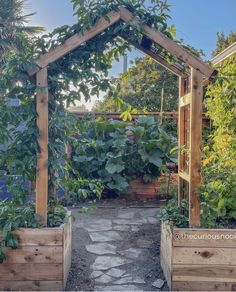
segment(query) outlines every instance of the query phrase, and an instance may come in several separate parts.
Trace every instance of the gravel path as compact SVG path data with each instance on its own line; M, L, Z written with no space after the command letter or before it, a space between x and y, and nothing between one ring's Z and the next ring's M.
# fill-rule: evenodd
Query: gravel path
M73 230L73 246L72 265L67 284L66 290L81 291L155 291L168 290L160 265L159 257L160 239L160 226L158 218L159 209L156 205L145 207L120 207L115 200L108 206L98 207L86 214L80 213L78 208L72 211L75 218Z

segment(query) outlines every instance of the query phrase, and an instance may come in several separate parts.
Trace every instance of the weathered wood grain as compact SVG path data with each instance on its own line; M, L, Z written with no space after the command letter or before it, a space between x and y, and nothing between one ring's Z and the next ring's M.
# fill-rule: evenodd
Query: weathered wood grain
M189 221L190 227L196 227L200 226L200 207L199 188L201 184L201 152L202 130L202 109L203 89L202 84L203 76L198 70L191 68L191 88L190 111L190 128L189 167L189 175L190 179L189 184Z
M63 233L62 229L58 228L52 228L32 229L27 229L23 228L15 232L19 240L19 245L22 246L62 246L63 244Z
M22 281L30 281L34 280L41 281L58 281L62 280L63 270L63 265L61 264L38 264L40 263L34 264L35 263L19 264L13 263L11 264L5 263L0 265L0 281L4 280L9 281L17 280Z
M48 161L48 81L47 66L39 71L36 75L37 90L36 97L37 122L37 126L39 131L39 135L38 142L40 151L37 155L37 160L36 183L36 213L42 217L42 222L46 227L47 223L47 214L48 192L48 165L47 167Z
M236 291L236 230L232 229L201 229L173 228L162 222L161 237L161 265L168 284L172 291ZM171 254L169 251L169 244L171 244ZM170 266L170 269L165 268Z
M143 34L144 34L154 42L158 44L175 56L190 66L201 72L203 74L208 78L210 78L214 71L209 65L190 53L175 42L172 40L163 35L162 33L155 29L145 24L142 24L130 11L123 7L120 7L121 19L125 21L125 22L129 22L137 24L140 24L143 30Z
M193 281L189 282L173 281L172 284L172 290L175 291L236 291L236 283L234 282L217 282L217 278L215 282L200 281L196 282Z
M3 291L7 291L11 290L15 291L19 290L24 291L63 291L63 282L61 281L17 281L13 280L15 281L3 281L5 282L0 281L0 289Z
M65 288L71 262L71 252L72 222L71 213L69 212L66 222L59 227L55 228L27 229L26 228L15 231L19 239L20 246L15 250L7 247L6 254L7 260L0 265L0 290L47 291L51 290L56 291L61 291Z
M204 281L213 282L217 281L218 282L234 282L234 280L236 284L236 266L224 265L223 264L219 265L204 265L200 264L192 265L173 265L173 271L172 280L175 281L184 281L188 282L195 281Z
M22 246L14 250L10 248L7 248L6 253L7 251L7 256L6 263L10 264L11 263L27 264L28 263L63 263L63 250L62 246Z
M188 229L174 228L173 231L173 246L194 247L229 247L236 248L236 230L234 229Z
M223 262L224 264L225 265L235 265L236 267L236 252L235 248L231 248L217 247L219 248L213 247L206 247L208 248L202 247L175 247L173 250L173 265L177 264L186 265L191 265L189 264L197 265L195 264L201 263L201 265L222 265Z
M172 289L171 279L172 271L172 233L169 226L166 224L161 224L161 238L160 251L161 249L160 256L160 260L161 266L163 270L166 280L170 290Z

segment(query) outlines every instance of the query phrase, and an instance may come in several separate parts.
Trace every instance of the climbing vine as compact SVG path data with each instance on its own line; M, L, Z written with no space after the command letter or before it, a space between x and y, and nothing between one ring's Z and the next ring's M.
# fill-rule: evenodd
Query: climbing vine
M123 6L130 10L143 23L147 23L160 31L168 37L174 39L175 31L174 26L168 27L167 22L169 18L169 6L165 0L153 0L148 8L144 0L124 1L120 0L112 1L105 0L101 1L81 1L73 0L74 10L79 22L72 26L63 26L50 33L37 38L28 39L22 35L21 40L22 52L9 52L6 56L6 64L1 68L0 81L0 113L4 118L0 123L2 133L0 142L8 145L7 149L1 151L0 164L9 173L23 176L21 183L15 191L16 197L18 193L26 194L24 184L29 181L35 181L36 167L36 156L39 151L37 140L40 135L36 125L36 119L35 96L37 92L43 89L36 86L35 77L29 77L26 71L36 66L33 60L52 50L76 33L82 33L93 25L102 15L108 21L106 13L112 10L117 10L119 6ZM111 87L108 72L112 65L113 60L118 60L126 51L131 49L130 45L119 36L124 36L132 41L143 42L142 30L138 24L118 22L103 33L84 43L80 47L48 66L49 106L49 159L48 163L49 171L49 194L54 188L59 186L61 177L65 176L68 171L64 162L64 148L76 135L75 118L65 111L65 107L74 103L83 97L87 100L103 91L107 91ZM11 98L17 98L21 104L17 107L6 106ZM165 55L169 61L173 61L173 57L156 45L155 49Z
M165 1L152 1L152 5L146 9L143 1L116 1L112 2L106 0L102 1L73 1L75 13L78 17L78 22L72 26L63 26L46 35L29 40L22 37L22 45L25 51L18 53L10 53L6 56L7 62L2 70L0 79L1 95L1 110L6 117L1 125L5 132L2 138L2 143L6 142L7 137L14 137L8 148L7 153L1 153L2 160L9 173L19 174L23 176L23 183L35 180L36 160L36 155L39 151L37 141L39 134L36 125L35 92L42 89L36 87L34 78L28 77L27 70L35 66L33 60L63 43L68 38L76 33L81 33L86 29L92 26L100 17L105 15L108 11L115 10L121 5L125 6L139 17L142 22L152 21L152 25L167 35L172 38L171 32L168 28L167 23L169 8ZM49 105L49 160L50 188L58 185L59 177L65 175L66 170L61 162L64 155L64 146L73 135L73 119L65 111L65 107L84 97L87 100L102 91L106 91L110 86L108 72L112 65L113 60L124 54L126 50L130 49L130 45L117 35L121 34L132 34L134 38L140 41L141 33L140 28L136 25L129 26L125 23L119 22L102 33L49 66L48 71L48 84L50 96ZM20 100L20 106L5 110L9 98L16 98ZM7 129L6 124L11 124L11 130ZM18 128L23 124L23 130Z
M0 207L0 230L5 233L3 239L0 243L0 261L4 260L4 247L9 246L16 249L17 242L12 233L16 228L25 226L34 228L39 220L34 215L34 205L26 203L27 199L27 191L24 183L35 181L36 171L36 157L39 152L38 139L40 134L36 124L37 115L36 111L35 98L37 92L43 89L36 86L35 77L29 77L27 71L35 67L34 60L55 48L76 33L82 33L96 23L102 15L107 21L106 13L112 10L117 10L119 6L123 6L130 10L142 23L146 23L157 29L171 39L175 39L175 31L174 26L168 27L167 22L169 18L169 6L165 0L152 0L148 8L144 0L86 1L72 0L75 14L79 21L73 26L63 26L48 34L35 38L27 38L21 33L18 38L22 48L20 52L9 52L4 55L5 61L0 73L0 127L1 133L0 144L5 146L0 148L0 169L4 169L8 173L22 176L20 183L11 178L7 184L10 191L13 195L13 199L8 202L3 202ZM63 207L57 206L57 197L51 193L60 185L61 178L66 176L69 172L65 159L65 144L70 144L76 137L77 132L75 117L66 112L65 107L77 102L83 97L87 100L103 91L107 91L111 86L108 74L114 60L118 60L127 50L131 50L131 46L124 40L122 36L136 42L149 41L143 37L142 30L138 24L118 22L103 33L84 43L80 47L48 66L49 108L49 158L48 162L49 176L49 206L48 225L52 226L60 224L64 218L65 214ZM169 62L173 62L174 58L157 45L153 45L156 51L167 58ZM10 107L9 102L13 99L19 100L19 106ZM18 219L16 224L11 223L16 219L16 215Z

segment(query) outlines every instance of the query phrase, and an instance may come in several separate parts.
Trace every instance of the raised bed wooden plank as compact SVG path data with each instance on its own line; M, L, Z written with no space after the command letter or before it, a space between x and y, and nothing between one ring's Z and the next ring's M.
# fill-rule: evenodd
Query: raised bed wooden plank
M201 265L215 265L217 264L221 266L223 261L224 265L236 265L236 255L235 248L214 248L206 247L208 248L202 247L175 247L173 250L173 264L197 264L201 263Z
M21 291L62 291L63 289L63 282L61 281L4 281L4 283L2 282L0 282L0 289L4 291L15 290L19 290L19 286Z
M182 229L174 228L173 231L173 246L196 247L231 247L235 248L236 246L236 230L234 229Z
M175 291L220 291L236 291L236 283L234 282L227 282L221 283L214 281L216 282L208 282L204 281L198 282L191 281L193 282L180 282L174 281L172 284L172 290Z
M62 246L63 244L63 230L60 228L43 228L41 229L21 229L15 232L19 239L19 245L22 246L52 246L50 245L57 246Z
M70 216L69 219L64 229L64 245L63 264L63 272L64 288L65 288L71 265L72 249L72 219Z
M11 263L23 263L21 264L28 263L63 263L63 251L62 246L34 246L36 247L30 246L22 246L14 250L10 248L7 249L7 258L5 262L6 263L10 264Z
M208 266L200 264L201 265L173 265L173 270L172 281L185 281L187 282L196 281L221 282L235 282L236 284L236 266L224 265L210 265Z
M62 264L37 264L31 263L23 264L19 264L13 263L15 264L4 264L0 265L0 280L5 280L9 281L18 280L23 281L21 280L28 281L58 281L62 280L63 271L63 267Z
M168 285L171 290L171 286L172 262L172 241L171 237L172 235L169 226L162 224L161 227L162 231L161 234L161 247L160 260L163 271Z

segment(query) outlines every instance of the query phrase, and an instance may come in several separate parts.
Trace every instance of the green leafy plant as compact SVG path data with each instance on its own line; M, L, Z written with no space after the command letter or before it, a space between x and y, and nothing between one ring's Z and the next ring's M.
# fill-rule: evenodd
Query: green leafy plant
M6 257L5 252L5 248L8 247L15 249L18 247L18 241L17 236L12 232L20 227L39 227L39 224L37 222L39 218L35 213L35 209L33 203L27 203L23 206L19 205L19 203L15 201L4 201L0 201L0 231L2 237L0 243L0 264L4 261Z
M236 72L236 58L228 59L218 68L219 72L216 82L208 86L206 94L207 95L206 104L208 117L212 120L213 130L206 143L203 149L203 165L202 170L203 180L203 184L201 188L202 202L202 224L205 226L212 226L216 225L221 221L236 220L236 204L235 199L236 179L236 119L235 110L236 102L235 98L236 94L236 84L235 80Z
M68 178L64 180L63 185L66 191L66 196L62 199L63 205L75 205L79 203L87 200L91 200L95 201L96 199L100 199L103 191L104 187L100 179L86 179L78 177L74 177L72 178Z
M135 124L131 125L121 121L100 121L81 122L83 127L79 126L81 131L78 139L74 141L73 145L72 164L72 169L78 169L80 176L84 178L101 179L106 188L114 190L119 192L128 187L130 180L137 178L142 178L144 182L155 181L161 172L165 170L165 165L167 161L175 160L176 158L170 154L170 149L176 142L175 138L168 135L163 131L153 117L140 117Z
M176 227L180 227L184 228L189 226L188 211L188 201L184 199L181 202L179 207L175 199L172 199L167 205L162 207L161 210L161 220L166 223L167 223Z
M56 227L61 225L62 224L63 224L67 214L67 209L62 205L57 204L56 206L52 205L49 205L48 210L48 224L46 224L50 227Z
M40 228L44 226L40 224L41 217L35 213L35 204L32 202L25 202L23 203L17 199L9 200L0 201L0 264L6 259L5 249L8 247L15 249L18 247L18 239L14 231L20 228ZM61 205L57 205L49 208L48 217L48 226L53 227L60 226L64 222L67 212L67 210Z

